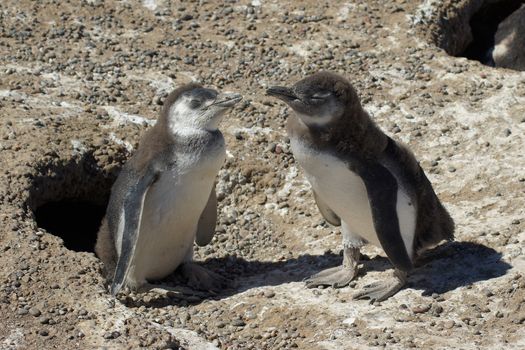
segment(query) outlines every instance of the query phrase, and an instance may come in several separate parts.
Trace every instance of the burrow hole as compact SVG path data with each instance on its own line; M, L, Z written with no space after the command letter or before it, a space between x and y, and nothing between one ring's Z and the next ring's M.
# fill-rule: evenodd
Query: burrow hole
M97 163L92 154L85 154L81 157L49 164L42 164L38 166L39 175L34 178L31 190L29 205L33 212L37 225L49 233L62 238L65 247L71 250L79 252L94 252L98 229L104 216L112 184L115 179L116 168L110 172L103 170L103 166Z
M39 227L45 229L46 231L63 239L65 247L71 250L79 252L94 252L94 248L96 240L98 228L105 213L105 206L94 203L88 200L70 199L65 199L46 203L37 208L35 212L36 221Z
M482 6L472 17L469 22L473 37L471 42L460 56L479 61L484 64L491 66L496 66L492 56L492 50L496 44L495 37L499 24L517 10L525 2L522 0L504 0L497 2L485 2Z
M436 43L450 55L458 57L464 57L472 60L476 60L488 66L504 67L519 70L525 70L520 64L512 63L509 57L500 57L495 61L495 54L494 50L497 45L506 42L511 47L519 47L522 39L514 40L502 40L525 32L517 20L507 22L512 24L510 32L501 29L499 36L500 42L496 41L496 34L500 25L509 18L517 18L521 6L525 4L525 0L471 0L463 2L461 6L455 5L454 15L446 18L441 18L439 23L440 33L436 39ZM515 56L515 50L506 49L502 51L509 52L513 51ZM508 35L501 34L506 32Z

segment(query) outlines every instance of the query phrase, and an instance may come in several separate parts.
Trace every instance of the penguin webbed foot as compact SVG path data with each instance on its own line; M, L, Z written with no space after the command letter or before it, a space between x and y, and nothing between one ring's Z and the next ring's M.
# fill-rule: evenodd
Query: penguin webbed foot
M359 248L352 247L348 247L343 250L343 265L327 269L313 275L305 280L306 286L308 288L314 288L320 286L331 286L334 288L341 288L347 286L355 277L357 275L358 269L357 265L359 260L360 253Z
M136 290L137 293L152 293L166 297L183 299L189 296L196 296L205 297L207 293L200 293L188 287L184 286L173 286L165 284L157 284L145 283Z
M330 286L334 288L341 288L347 286L354 278L357 274L357 269L348 267L342 265L335 267L329 268L311 276L305 280L306 288L315 288L319 286Z
M195 289L208 291L217 292L226 288L231 285L231 281L228 279L193 262L186 262L181 267L181 271L183 275L188 281L188 286Z
M363 289L353 295L353 299L359 300L366 299L370 299L370 303L379 302L383 301L389 298L394 295L406 284L407 280L407 273L399 270L395 270L393 278L385 279L387 280L377 281L363 287Z

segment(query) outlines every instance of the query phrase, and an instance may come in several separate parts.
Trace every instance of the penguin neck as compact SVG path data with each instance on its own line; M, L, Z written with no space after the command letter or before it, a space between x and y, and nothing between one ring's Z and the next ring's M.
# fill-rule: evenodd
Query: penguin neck
M294 115L289 118L287 124L288 133L293 137L299 138L309 143L314 147L320 149L329 150L338 154L358 156L359 158L372 159L377 159L387 146L387 137L375 124L364 110L359 105L358 108L347 109L343 115L335 121L329 124L322 126L310 126L306 124L298 117Z
M209 130L202 128L175 125L170 128L169 133L172 137L177 139L192 138L206 135L206 134L216 131L217 129L213 130Z
M180 123L176 123L170 122L165 118L159 119L158 123L154 126L159 134L162 133L167 138L174 141L178 140L182 140L205 137L206 135L213 134L219 132L217 128L213 127L208 129L198 126L191 125L187 125Z

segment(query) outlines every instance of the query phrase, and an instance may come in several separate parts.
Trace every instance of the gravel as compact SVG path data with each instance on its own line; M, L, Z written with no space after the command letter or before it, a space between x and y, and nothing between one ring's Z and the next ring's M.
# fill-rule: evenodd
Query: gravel
M518 72L490 68L465 59L450 56L437 47L450 31L440 25L455 23L466 2L395 0L382 1L277 3L273 1L238 1L216 2L104 1L42 2L6 0L0 6L0 165L0 325L0 344L14 343L10 348L145 348L298 349L387 347L396 348L522 348L525 287L523 258L525 190L523 166L525 80ZM194 78L208 86L242 93L245 99L220 123L230 152L217 180L219 223L211 245L195 248L195 260L232 281L230 287L217 294L188 289L165 296L153 293L124 295L117 300L108 295L100 264L89 247L83 252L69 250L62 240L37 225L34 210L45 202L75 198L105 205L113 181L151 121L155 119L168 92ZM423 255L406 288L387 301L373 305L350 298L355 290L383 277L390 267L379 249L365 246L359 277L343 289L306 289L302 280L315 272L341 263L341 233L321 218L303 174L294 161L284 127L289 110L263 93L266 86L291 83L320 69L337 71L349 78L357 89L363 105L387 134L406 143L416 155L441 199L457 222L457 242L440 246ZM163 281L174 286L186 286L182 277L177 272Z

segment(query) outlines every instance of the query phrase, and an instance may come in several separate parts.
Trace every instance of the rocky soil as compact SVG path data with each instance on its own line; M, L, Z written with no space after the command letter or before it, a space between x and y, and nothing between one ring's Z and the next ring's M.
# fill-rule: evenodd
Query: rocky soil
M296 1L291 4L275 0L230 1L2 0L0 12L0 349L140 349L364 349L368 348L475 349L525 349L525 168L525 73L489 67L448 54L438 46L465 31L448 27L481 1L415 0ZM193 79L215 88L242 92L245 100L221 122L230 153L217 181L220 217L213 244L196 250L196 259L232 281L231 287L217 295L182 288L180 293L131 295L115 299L107 293L101 273L101 264L92 251L78 252L66 248L62 239L37 226L35 211L46 202L81 199L103 206L119 168L137 145L141 132L154 122L166 94L175 87ZM354 290L382 277L390 267L381 250L371 247L364 249L361 274L348 288L306 289L302 280L314 272L340 263L341 237L338 229L329 226L320 216L302 172L295 164L283 126L289 111L284 105L264 95L264 87L274 83L289 84L320 69L337 71L350 79L359 92L363 105L387 134L408 144L417 156L437 192L457 223L456 240L427 252L410 278L408 286L390 299L377 305L351 299ZM167 282L179 285L184 283L176 273Z

